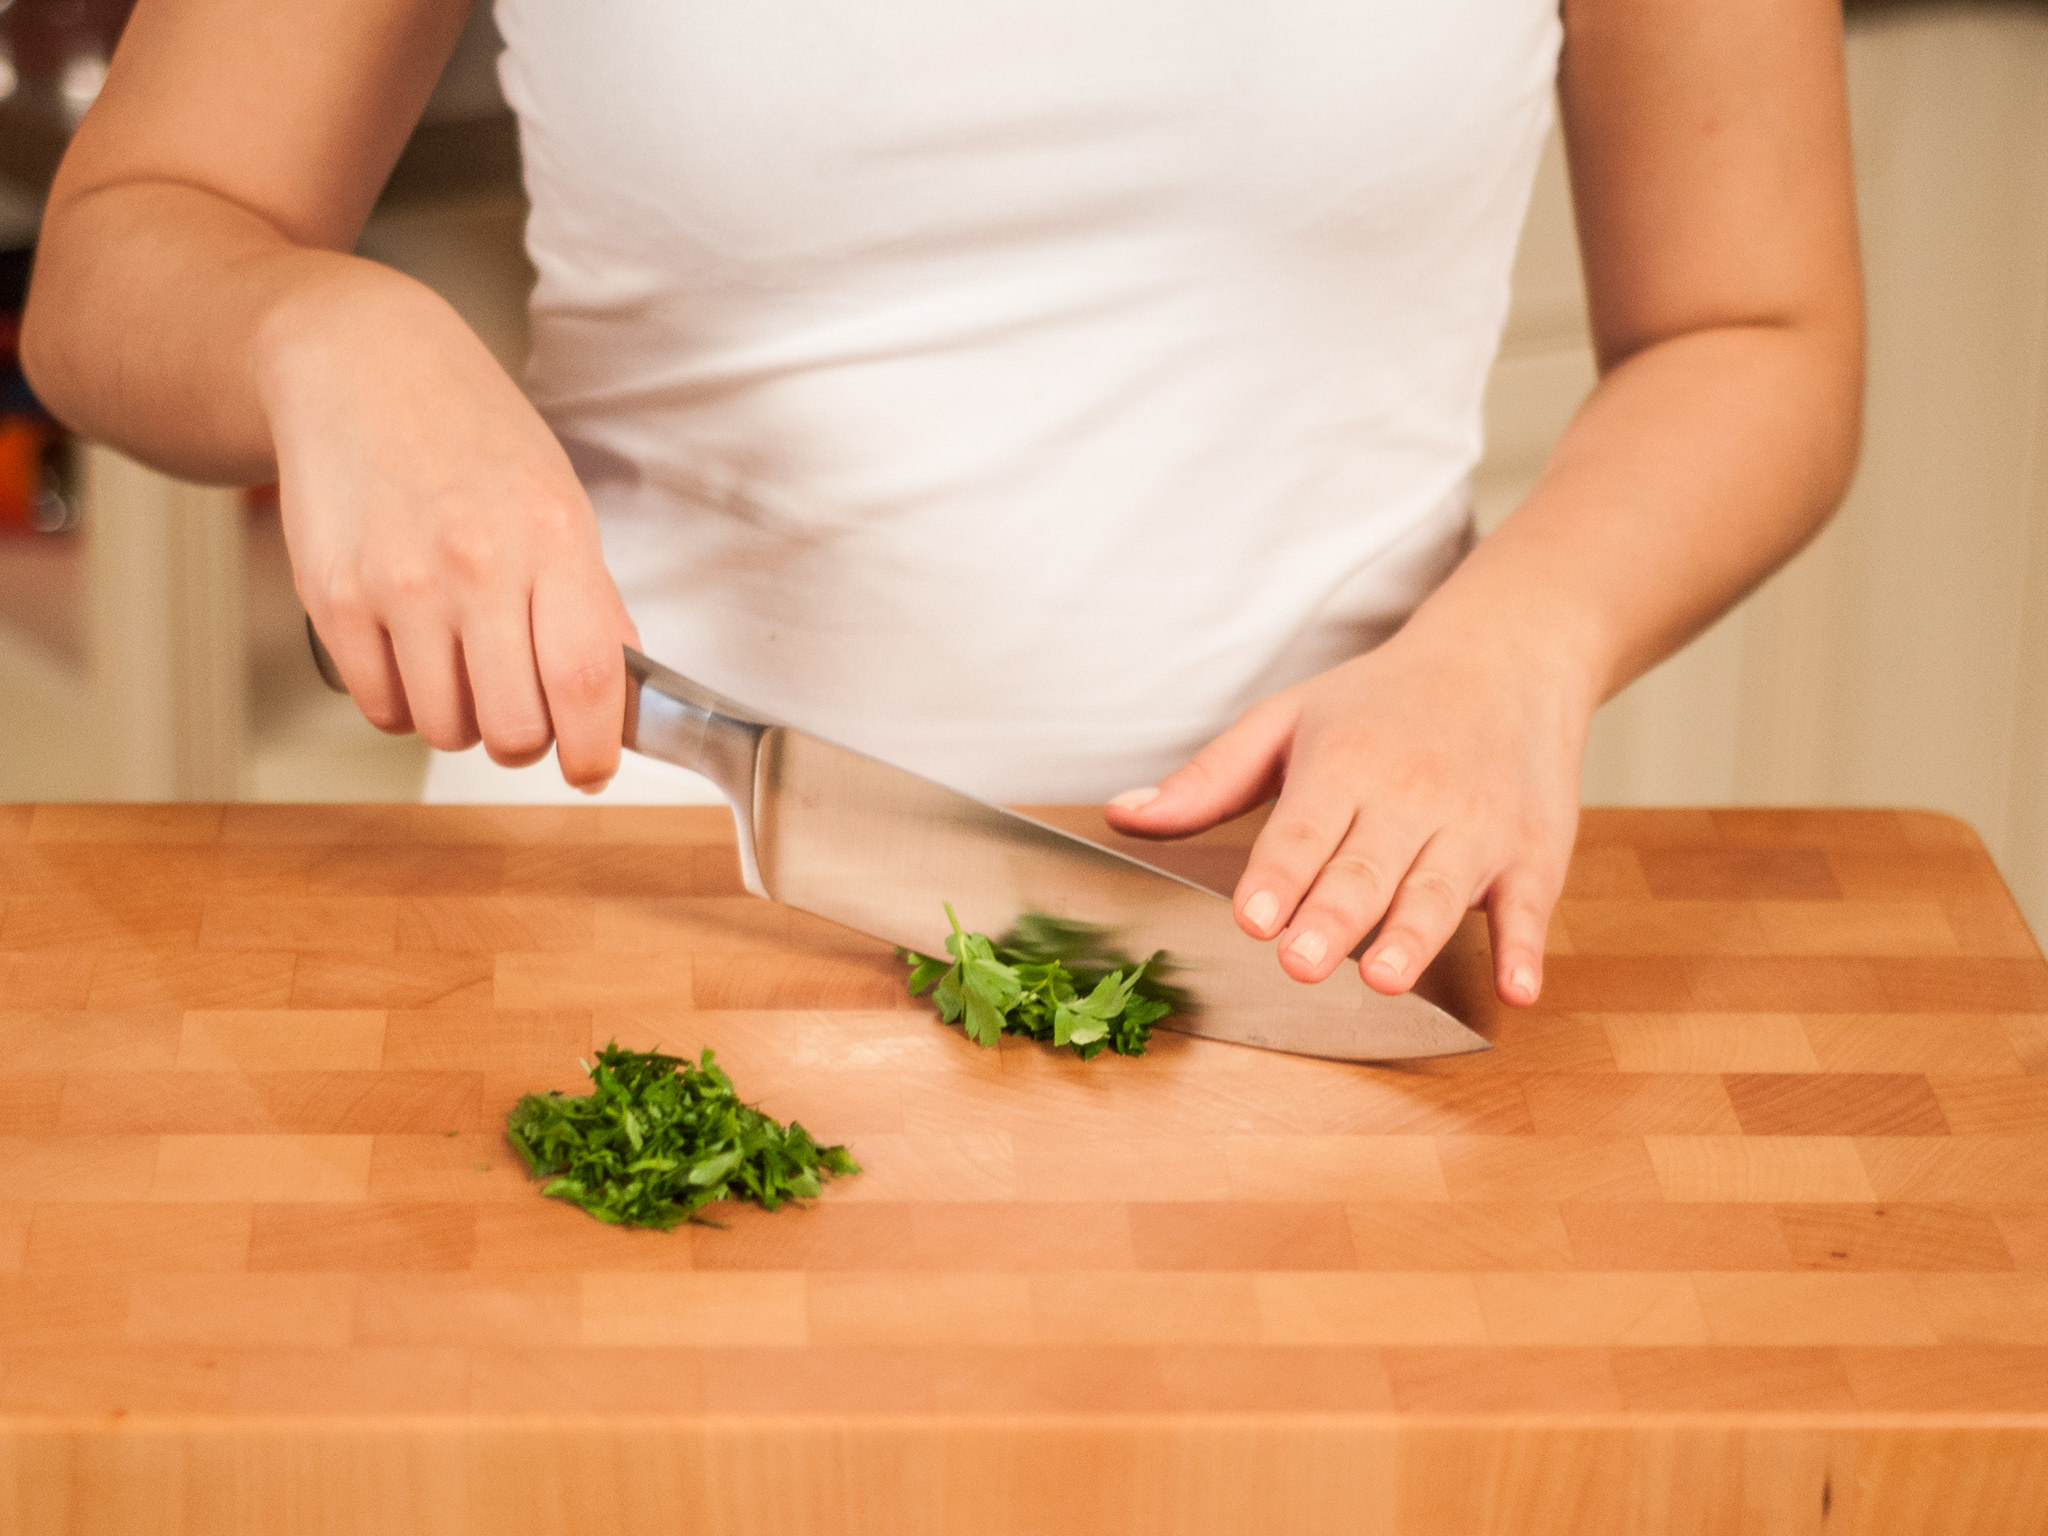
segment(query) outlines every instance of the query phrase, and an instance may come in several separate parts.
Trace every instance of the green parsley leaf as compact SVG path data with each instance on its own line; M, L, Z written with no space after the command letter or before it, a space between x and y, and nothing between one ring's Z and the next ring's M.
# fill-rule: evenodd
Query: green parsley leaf
M606 1223L669 1229L719 1199L749 1200L773 1211L786 1200L817 1198L824 1179L858 1173L860 1168L844 1146L821 1147L798 1122L785 1127L741 1099L708 1048L696 1063L658 1053L625 1051L613 1041L585 1066L594 1088L590 1095L539 1094L522 1097L507 1116L506 1135L534 1178L547 1179L542 1194L571 1201Z
M1184 995L1163 980L1164 953L1137 964L1110 950L1104 930L1043 914L1026 914L1000 942L965 931L949 902L944 908L952 931L945 943L950 961L899 949L899 957L911 965L907 987L914 997L929 991L942 1023L959 1023L974 1042L991 1047L1006 1033L1069 1048L1085 1059L1107 1049L1123 1056L1144 1053L1153 1024L1187 1005Z

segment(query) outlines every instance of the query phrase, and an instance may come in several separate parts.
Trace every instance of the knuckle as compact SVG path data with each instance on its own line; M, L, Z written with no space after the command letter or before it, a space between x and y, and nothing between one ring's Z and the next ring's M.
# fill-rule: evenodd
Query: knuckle
M1445 754L1427 750L1417 750L1404 755L1394 768L1392 775L1394 791L1400 796L1413 797L1431 794L1441 790L1453 777L1451 763Z
M317 625L323 620L342 629L370 627L376 623L376 615L368 595L358 583L350 582L328 590L319 600L319 612L313 612L314 603L309 600L307 606Z
M1542 850L1511 863L1501 877L1501 888L1509 903L1546 911L1555 903L1563 891L1567 874L1567 865Z
M544 723L536 721L524 721L495 727L485 734L484 741L490 757L503 763L518 765L533 761L545 753L552 740L552 733Z
M547 690L550 698L575 708L603 703L620 680L620 665L616 656L597 657L586 656L555 665L547 676Z
M1498 887L1490 903L1493 921L1499 928L1519 934L1534 933L1540 936L1547 931L1557 900L1555 892L1524 882L1504 881Z
M608 751L595 744L557 743L557 766L564 780L575 788L600 787L617 772L619 755L616 747Z
M355 579L332 562L322 562L317 565L302 563L293 567L295 591L309 611L318 608L324 612L334 612L360 596L359 586Z
M1388 924L1379 932L1375 947L1383 949L1400 949L1425 964L1442 945L1445 935L1410 921Z
M427 718L414 717L414 726L421 738L434 749L445 752L459 752L477 744L480 738L473 720L466 719L457 711L442 705L432 710Z
M1545 931L1548 925L1548 914L1532 905L1524 903L1503 905L1498 914L1498 923L1502 929L1518 936L1527 933Z
M1389 890L1392 880L1388 867L1373 857L1358 852L1341 850L1326 864L1326 876L1335 876L1338 882L1366 891L1381 893Z
M345 626L374 622L374 608L359 572L345 564L326 562L316 567L294 568L294 586L303 607L315 623Z
M1358 721L1346 719L1339 721L1323 723L1317 734L1317 745L1321 752L1353 761L1368 754L1383 739Z
M415 606L438 593L439 583L435 571L425 562L409 559L392 562L381 571L375 581L376 592L392 605Z
M1453 913L1462 910L1467 904L1467 895L1444 870L1425 867L1412 871L1403 883L1402 891L1406 901L1439 913Z
M466 521L442 529L438 541L439 557L448 575L461 585L474 588L488 588L494 585L502 565L501 547L489 528Z
M1330 841L1328 833L1320 824L1306 816L1297 813L1283 816L1276 815L1265 828L1260 841L1284 857L1299 857L1303 851L1321 847Z
M528 483L517 497L525 509L527 524L537 538L553 542L576 539L590 526L590 514L578 498L562 494L558 487L550 483Z
M1319 889L1298 913L1293 926L1355 936L1364 934L1379 917L1381 910L1356 894Z

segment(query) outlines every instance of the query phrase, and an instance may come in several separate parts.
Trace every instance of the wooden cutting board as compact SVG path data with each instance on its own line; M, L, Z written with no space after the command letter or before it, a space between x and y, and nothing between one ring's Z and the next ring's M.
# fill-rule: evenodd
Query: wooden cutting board
M0 1526L25 1533L274 1531L1107 1532L2023 1533L2048 1528L2048 971L1978 840L1954 820L1896 812L1589 811L1553 937L1544 1005L1514 1014L1488 1001L1482 932L1470 926L1432 980L1497 1046L1490 1054L1378 1070L1164 1037L1145 1059L1077 1062L1025 1044L981 1051L908 999L885 947L741 894L726 816L709 810L41 806L0 809ZM608 1040L717 1054L750 1098L854 1149L867 1169L806 1210L723 1212L724 1228L621 1233L535 1193L498 1133L518 1094L582 1083L577 1057ZM1239 826L1175 851L1179 868L1227 885L1248 834Z

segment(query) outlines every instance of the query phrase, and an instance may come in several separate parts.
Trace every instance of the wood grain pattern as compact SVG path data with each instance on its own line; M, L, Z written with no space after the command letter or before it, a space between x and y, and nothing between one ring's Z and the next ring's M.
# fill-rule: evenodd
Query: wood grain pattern
M1371 1070L1163 1037L1147 1058L1079 1063L1024 1044L981 1052L908 999L885 947L740 893L725 813L695 808L49 807L0 814L0 1526L32 1533L149 1530L577 1531L632 1520L714 1532L1178 1531L2011 1532L2048 1527L2048 970L1968 829L1916 812L1587 812L1540 1008L1514 1013L1488 999L1483 930L1469 927L1431 977L1497 1045L1488 1055ZM856 1149L867 1169L808 1210L720 1212L724 1227L622 1233L536 1195L498 1132L519 1093L581 1084L577 1057L608 1040L720 1054L750 1097ZM1227 880L1249 835L1238 825L1161 855L1199 879ZM1092 810L1048 813L1099 834Z

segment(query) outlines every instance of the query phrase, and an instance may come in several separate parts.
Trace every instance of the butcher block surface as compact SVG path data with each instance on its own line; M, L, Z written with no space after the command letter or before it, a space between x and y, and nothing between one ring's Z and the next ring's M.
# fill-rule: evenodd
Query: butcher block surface
M1160 1036L1145 1058L1079 1061L1024 1042L979 1050L909 997L887 947L742 893L726 814L701 808L0 807L0 1530L700 1531L2012 1532L2048 1529L2048 969L1977 838L1957 821L1912 812L1589 811L1554 925L1543 1004L1516 1012L1491 1001L1482 925L1468 924L1429 986L1495 1044L1492 1052L1381 1069ZM807 1209L713 1208L720 1226L620 1232L538 1194L500 1132L521 1093L586 1087L578 1059L609 1040L691 1054L710 1046L748 1099L852 1150L865 1167ZM1159 857L1227 890L1251 831L1239 824ZM1046 814L1105 836L1093 809Z

